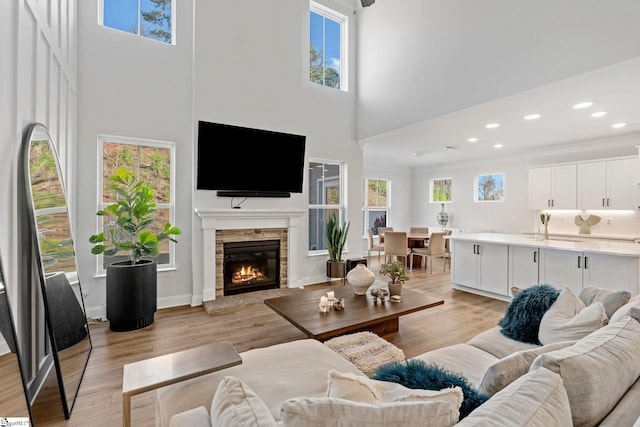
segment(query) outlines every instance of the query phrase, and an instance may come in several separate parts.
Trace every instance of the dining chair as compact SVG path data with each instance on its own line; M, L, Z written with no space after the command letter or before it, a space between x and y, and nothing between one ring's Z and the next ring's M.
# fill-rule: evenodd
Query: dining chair
M384 252L384 244L378 244L376 245L373 238L373 235L370 229L367 229L368 249L368 254L367 258L371 258L370 257L372 251L377 251L378 253L378 262L380 259L380 255L383 250Z
M394 227L378 227L379 244L384 244L385 233L388 231L394 231L393 228Z
M415 255L422 256L422 262L426 265L425 260L429 259L429 266L431 270L431 275L433 272L433 266L432 262L434 257L443 258L443 264L445 264L445 246L446 240L444 237L447 232L435 232L430 235L429 246L425 248L413 248L411 251L411 264L413 264L413 259ZM443 265L443 272L445 267Z
M446 238L452 234L452 230L445 230L445 251L444 255L445 267L446 270L446 264L450 265L449 266L449 269L451 269L451 242L450 238Z
M409 235L423 235L428 236L429 234L429 228L427 227L410 227ZM426 239L422 242L421 246L426 247L428 246L428 239Z
M407 261L411 261L410 269L412 269L412 259L410 258L411 250L408 246L407 233L398 231L386 231L385 234L384 250L385 254L385 261L393 260L394 255L399 261L399 258L403 258L405 265Z
M428 235L429 233L429 228L427 227L410 227L410 228L409 234L416 235L416 234L423 235L421 234Z

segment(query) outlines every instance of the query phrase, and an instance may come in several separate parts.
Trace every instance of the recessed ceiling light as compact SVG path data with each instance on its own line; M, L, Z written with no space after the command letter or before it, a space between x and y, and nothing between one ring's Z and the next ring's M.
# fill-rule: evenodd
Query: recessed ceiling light
M474 143L478 141L478 138L474 137L473 137L466 140L470 143Z
M627 124L623 122L618 122L620 123L616 123L612 125L612 127L617 129L625 127Z
M491 123L484 126L488 129L492 129L497 128L501 125L498 123Z
M417 157L420 157L425 156L429 153L431 152L427 151L415 151L417 152L413 152L413 155Z
M497 143L499 144L494 144L494 148L502 148L503 146L503 144Z
M540 118L542 116L539 114L531 114L524 116L525 121L526 120L535 120Z
M605 116L608 113L605 111L599 111L591 114L591 117L598 118Z
M443 149L446 150L454 150L459 148L456 146L444 146Z
M588 102L582 102L578 103L573 106L574 109L582 109L587 108L593 105L593 104L594 103L586 101Z

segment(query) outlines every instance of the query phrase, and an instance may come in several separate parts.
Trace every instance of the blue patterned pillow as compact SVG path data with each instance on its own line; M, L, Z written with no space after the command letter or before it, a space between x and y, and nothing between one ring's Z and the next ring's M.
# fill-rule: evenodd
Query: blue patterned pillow
M487 400L489 396L479 393L469 382L466 378L455 372L447 370L434 364L428 364L424 361L419 359L408 359L404 361L395 361L384 364L377 368L371 378L377 380L399 383L407 388L429 390L439 390L459 386L462 390L464 398L460 410L460 419L464 418L476 408Z
M523 289L514 296L505 311L504 317L500 320L498 324L501 328L502 334L509 338L525 343L536 344L540 344L538 337L539 326L542 318L545 313L558 297L560 291L546 284L542 284Z

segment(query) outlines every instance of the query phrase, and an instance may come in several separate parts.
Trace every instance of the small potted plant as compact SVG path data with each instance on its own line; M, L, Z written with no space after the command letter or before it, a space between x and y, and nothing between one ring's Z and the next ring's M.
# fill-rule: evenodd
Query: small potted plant
M325 222L325 241L327 249L329 253L329 259L327 262L326 275L331 278L337 277L344 278L346 266L344 261L342 261L341 257L346 241L350 224L347 220L340 226L337 215L331 214Z
M388 276L392 281L388 283L389 291L391 296L397 295L400 296L402 292L402 287L405 281L409 280L404 264L400 262L396 261L391 261L381 265L380 272L383 276Z
M127 260L114 262L107 266L107 317L110 322L110 329L114 331L127 331L141 328L153 323L157 302L157 267L155 258L159 253L159 242L167 239L177 243L173 236L181 234L181 230L169 223L164 224L162 230L157 234L151 231L157 209L154 199L155 191L126 169L120 167L114 175L110 176L111 183L109 188L118 195L118 201L95 213L105 218L104 226L107 231L91 236L88 241L93 244L91 252L96 255L112 256L124 252L129 256Z

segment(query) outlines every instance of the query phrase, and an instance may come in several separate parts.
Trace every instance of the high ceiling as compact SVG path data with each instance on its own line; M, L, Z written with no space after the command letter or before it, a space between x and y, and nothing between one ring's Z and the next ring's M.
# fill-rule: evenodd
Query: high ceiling
M615 0L608 2L592 0L378 0L372 7L358 9L358 139L364 147L365 164L391 164L414 167L514 155L620 135L640 133L640 0ZM591 107L578 111L571 106L582 101L594 102ZM534 113L542 115L539 119L527 121L522 117ZM607 115L597 119L590 116L595 111L606 111ZM617 122L627 122L626 127L617 130L610 126ZM486 129L484 125L495 122L501 125L498 129ZM472 137L479 138L474 144L466 141ZM499 143L504 145L499 150L492 146Z

